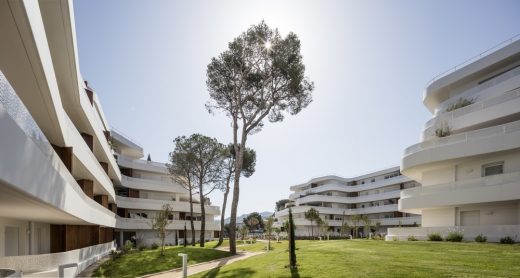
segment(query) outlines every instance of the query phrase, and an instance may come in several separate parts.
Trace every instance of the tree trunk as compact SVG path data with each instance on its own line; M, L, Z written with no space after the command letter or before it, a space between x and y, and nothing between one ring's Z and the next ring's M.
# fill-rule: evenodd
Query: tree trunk
M221 245L223 242L224 235L225 218L225 214L227 202L228 195L230 190L229 183L230 183L231 175L228 175L226 183L226 190L224 194L224 198L222 208L220 225L221 227L221 231L219 236L219 240L217 246Z
M246 145L247 133L244 127L242 127L242 131L241 144L237 145L236 131L237 125L235 121L234 126L234 131L235 133L234 138L234 142L235 152L237 156L235 162L234 185L234 189L232 202L231 207L231 218L230 225L231 229L230 234L230 252L233 256L237 254L236 249L236 232L235 234L236 226L236 222L237 210L239 199L239 193L240 179L243 161L243 155Z
M205 239L205 207L203 191L202 185L202 181L200 181L199 189L199 193L201 209L201 213L202 217L201 218L200 237L200 241L199 243L200 247L204 247Z
M190 223L191 227L192 239L191 245L194 246L195 246L195 231L193 217L193 207L192 192L191 185L189 191L190 195L189 199L190 205Z

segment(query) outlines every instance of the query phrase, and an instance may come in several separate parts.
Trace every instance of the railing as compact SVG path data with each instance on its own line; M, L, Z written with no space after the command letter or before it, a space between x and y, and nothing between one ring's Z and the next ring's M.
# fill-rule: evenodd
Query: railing
M477 112L496 105L520 98L520 87L504 93L496 97L492 98L482 101L445 113L439 115L433 118L426 122L425 127L425 132L429 129L434 128L433 124L439 121L450 121L473 112ZM520 66L518 69L520 75Z
M472 189L490 186L494 186L506 184L520 181L520 172L512 172L508 173L472 179L459 181L436 185L426 186L422 186L408 189L401 191L401 198L407 198L425 195L442 193L455 191L460 190Z
M404 175L400 175L386 179L378 180L377 181L363 184L352 185L346 185L338 182L327 184L322 185L317 187L304 190L299 192L293 193L290 196L290 200L299 198L304 197L309 194L315 194L321 192L332 190L346 192L356 192L378 188L388 186L405 182L412 181Z
M357 203L368 202L378 200L390 199L394 198L399 197L399 187L398 189L391 191L381 193L365 195L354 197L339 196L325 195L316 194L310 195L297 199L295 203L297 206L304 203L317 202L321 202L344 203Z
M483 52L478 55L473 57L450 69L437 75L430 80L426 85L426 87L427 87L433 83L441 78L446 76L454 72L459 69L464 67L488 55L513 43L520 39L520 34L517 34L511 38L504 41Z
M520 121L516 121L507 124L485 128L473 131L462 133L440 138L436 138L413 145L405 149L404 156L407 156L413 153L427 149L439 146L446 145L463 142L468 142L470 141L497 135L506 134L518 131L520 131Z
M5 109L7 113L16 123L20 128L41 150L46 156L51 157L54 151L46 137L36 123L27 109L5 77L0 69L0 105Z
M152 166L161 168L166 169L166 164L163 163L150 161L138 159L131 159L126 157L122 155L118 155L118 161L121 161L132 164L147 166Z
M113 130L127 139L133 143L137 145L143 149L142 144L141 145L138 141L131 137L126 134L120 130L116 128L113 125L112 127L111 125L110 130Z

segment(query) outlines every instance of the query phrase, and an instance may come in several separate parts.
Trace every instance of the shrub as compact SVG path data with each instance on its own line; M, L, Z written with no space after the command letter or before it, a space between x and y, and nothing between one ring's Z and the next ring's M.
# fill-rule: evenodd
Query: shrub
M144 245L140 245L138 248L139 251L142 251L146 249L147 247Z
M129 253L132 249L133 247L133 243L129 240L127 240L121 248L122 253L127 254L125 253Z
M154 242L154 244L153 242L150 248L153 250L157 249L159 246L158 244Z
M464 236L463 232L459 231L450 231L446 237L445 239L446 241L455 242L460 242L462 241Z
M446 112L450 112L457 109L470 105L474 103L475 103L475 99L473 99L459 98L457 101L451 104L446 108Z
M508 236L501 238L500 241L501 244L514 244L515 242L515 241L512 237Z
M487 237L481 234L480 234L475 237L475 241L481 243L487 242Z
M446 137L451 135L451 129L448 125L440 127L435 130L435 136L440 137Z
M118 251L114 250L111 250L110 255L113 261L114 260L115 260L121 257L122 253Z
M408 241L418 241L418 240L415 236L411 235L408 236Z
M441 241L443 240L441 235L438 233L430 233L432 234L428 234L428 240L431 241Z

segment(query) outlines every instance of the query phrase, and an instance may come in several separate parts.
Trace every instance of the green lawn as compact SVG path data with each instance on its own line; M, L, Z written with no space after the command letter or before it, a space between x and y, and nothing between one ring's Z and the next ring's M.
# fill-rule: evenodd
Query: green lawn
M166 247L164 256L160 256L160 249L153 250L137 251L119 258L114 261L110 260L102 264L94 273L94 277L135 277L167 270L180 267L182 266L182 258L178 256L178 253L188 253L188 264L194 264L230 256L228 252L213 249L209 249L197 247Z
M287 242L279 243L273 242L274 250L242 261L190 277L323 277L520 277L520 245L512 245L465 243L431 242L420 241L412 242L393 242L365 240L343 240L341 241L297 241L297 251L298 271L292 274L287 267L288 261Z
M251 244L247 241L237 240L237 250L240 251L247 251L251 252L264 251L267 249L267 243L257 241L256 243L252 244ZM205 244L205 248L216 248L218 241L211 241L206 243ZM222 244L218 247L224 247L228 248L229 246L229 240L224 240ZM272 245L273 243L275 241L272 241Z

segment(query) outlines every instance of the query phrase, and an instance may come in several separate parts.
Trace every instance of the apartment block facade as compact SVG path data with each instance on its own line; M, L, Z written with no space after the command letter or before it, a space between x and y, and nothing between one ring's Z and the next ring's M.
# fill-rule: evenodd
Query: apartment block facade
M189 209L185 190L168 179L168 173L163 163L142 160L143 154L142 148L111 129L104 115L102 107L95 91L86 83L80 74L72 0L24 1L7 1L0 1L0 111L0 267L46 276L56 276L58 265L77 263L76 271L80 271L115 248L115 244L135 236L143 245L158 242L156 234L152 232L150 218L168 201L175 209L167 243L176 244L185 223L189 224L186 214ZM213 224L213 216L220 214L219 207L207 205L208 219L207 238L212 238L219 228ZM195 211L200 210L199 204L195 204Z
M398 212L398 201L400 197L400 192L404 189L418 187L418 183L401 174L398 166L352 178L344 178L336 176L326 176L315 178L305 183L289 187L294 192L289 197L290 201L284 209L275 213L276 225L280 227L288 218L289 207L291 207L296 228L295 235L305 237L318 234L315 227L311 227L311 222L305 218L305 212L313 208L319 212L321 218L328 223L328 235L340 236L342 223L348 223L350 227L363 226L361 222L352 220L353 215L366 215L372 224L379 227L374 233L385 234L388 227L405 226L417 226L421 224L420 216L409 213Z
M495 242L506 236L516 237L520 236L520 40L511 41L460 66L433 80L427 87L424 94L424 104L432 114L432 118L425 124L420 143L411 146L405 150L401 165L401 172L406 176L420 182L423 186L402 191L399 203L399 212L422 214L422 227L411 229L390 229L389 238L405 239L410 235L425 239L429 233L437 232L445 236L451 230L460 230L464 233L465 239L470 241L480 234Z

